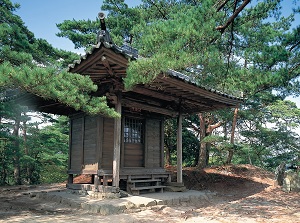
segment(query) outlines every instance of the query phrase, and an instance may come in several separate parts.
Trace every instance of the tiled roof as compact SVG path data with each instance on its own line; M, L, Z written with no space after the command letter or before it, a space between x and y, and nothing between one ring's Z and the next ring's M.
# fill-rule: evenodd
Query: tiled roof
M102 46L112 49L115 53L124 55L127 59L128 58L135 60L139 58L137 50L127 45L124 45L120 47L114 44L112 44L104 42L99 42L98 44L93 46L91 50L84 55L83 54L79 60L75 60L73 64L69 64L68 68L70 69L75 67L78 63L78 66L81 62L89 57L89 55L93 54L94 51Z
M141 58L140 57L137 50L127 45L122 45L124 46L120 47L114 44L102 42L100 42L92 48L89 53L88 51L85 55L81 56L81 59L79 60L74 61L74 63L69 65L69 69L74 68L78 63L78 65L90 55L93 54L94 50L99 48L103 45L104 47L112 49L115 53L121 54L127 58L133 59L135 60L139 58ZM176 71L169 69L166 73L170 76L185 82L191 84L200 88L214 93L231 99L242 100L244 100L240 97L238 97L223 93L223 92L206 87L199 85L195 79L195 78L186 75L177 71Z
M120 47L114 44L105 42L99 42L97 45L93 46L91 50L84 55L83 54L79 60L75 60L73 64L69 64L68 69L69 70L80 64L81 62L85 60L91 55L92 55L95 50L100 48L102 46L112 49L115 53L120 54L121 54L127 58L131 59L136 60L140 58L137 50L127 45L124 45ZM195 78L186 75L177 71L175 71L170 69L165 73L168 75L172 77L185 82L189 84L191 84L207 91L232 99L239 100L244 100L240 97L238 97L223 93L223 92L206 87L199 85L195 79ZM20 90L16 89L9 89L1 92L0 93L0 101L3 102L11 100L15 98L20 94Z
M191 77L179 72L169 69L166 73L170 76L171 76L177 79L181 80L185 82L193 85L203 89L225 97L238 100L244 100L240 97L237 97L232 95L226 94L220 91L206 87L199 85L195 79L196 78Z

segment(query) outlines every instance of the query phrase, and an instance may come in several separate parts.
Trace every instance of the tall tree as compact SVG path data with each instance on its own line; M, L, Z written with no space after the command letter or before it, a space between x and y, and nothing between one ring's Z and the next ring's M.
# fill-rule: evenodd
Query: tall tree
M233 147L234 147L235 139L235 131L237 123L238 115L238 105L234 110L233 120L232 125L231 135L230 138L230 142L232 146ZM231 164L234 152L233 148L230 148L228 152L228 155L226 160L226 164Z

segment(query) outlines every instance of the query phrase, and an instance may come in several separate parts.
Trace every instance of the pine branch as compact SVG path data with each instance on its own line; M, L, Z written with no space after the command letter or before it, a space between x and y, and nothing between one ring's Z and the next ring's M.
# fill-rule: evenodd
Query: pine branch
M200 132L200 128L199 128L193 123L189 120L186 120L190 126L191 127L198 133Z
M231 24L241 11L246 7L248 3L250 3L251 0L244 0L241 6L236 10L235 11L233 14L227 21L223 26L220 26L216 27L216 30L221 31L219 32L223 33L227 27Z
M288 73L290 74L299 67L300 67L300 63L296 64L295 66L290 69Z
M290 51L291 51L296 47L299 45L300 45L300 41L297 42L297 43L292 46L289 50Z
M115 1L110 2L117 8L120 13L123 11L121 9Z
M217 12L218 12L226 5L229 0L225 0L221 5L219 5L218 9L217 7Z
M156 7L159 12L166 21L167 19L167 18L165 14L166 14L166 13L162 11L160 7L154 2L150 0L149 0L150 4L151 4Z
M225 85L225 81L227 78L229 72L230 62L230 58L232 53L234 38L234 21L232 21L231 26L231 37L230 42L229 51L227 59L227 67L224 80L223 87L224 89ZM233 10L235 13L237 5L237 0L235 0L234 8Z
M212 133L213 130L219 127L224 123L220 121L221 122L215 123L217 124L209 125L207 128L206 133Z

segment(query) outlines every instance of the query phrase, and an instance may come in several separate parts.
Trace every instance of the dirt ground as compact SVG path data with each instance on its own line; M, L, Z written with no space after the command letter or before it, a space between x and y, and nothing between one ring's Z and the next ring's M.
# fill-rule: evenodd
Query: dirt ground
M186 223L199 222L216 223L218 222L227 223L241 222L246 223L259 222L270 223L268 222L300 223L300 193L293 192L289 193L284 192L274 185L274 177L271 173L250 165L240 165L238 166L212 167L199 171L194 168L185 168L183 171L184 182L187 188L195 190L209 190L217 193L214 197L208 201L195 206L156 206L147 208L129 213L124 213L116 215L104 216L89 213L47 200L43 200L30 196L31 191L55 190L60 188L64 188L64 184L45 185L35 186L0 187L0 222L54 222L58 223L63 222L117 222L132 223L137 222L141 223L166 222L188 222ZM172 172L174 177L176 176L175 167L166 167Z

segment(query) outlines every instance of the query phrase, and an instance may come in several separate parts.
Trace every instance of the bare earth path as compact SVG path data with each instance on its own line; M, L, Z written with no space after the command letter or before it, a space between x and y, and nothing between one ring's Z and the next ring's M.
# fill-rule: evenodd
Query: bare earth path
M156 206L139 210L134 210L130 213L124 213L116 215L104 216L97 214L88 213L82 210L74 208L64 205L30 196L28 192L35 191L39 191L63 188L64 184L47 185L32 187L28 186L12 187L0 187L0 222L53 222L57 223L64 222L99 222L122 223L139 222L141 223L166 222L170 223L175 222L205 222L209 223L218 222L227 223L241 222L245 223L260 222L300 223L300 193L288 193L282 192L279 188L274 186L271 174L258 168L247 165L241 166L234 166L204 169L206 171L198 171L192 168L186 168L184 171L184 180L186 185L191 189L210 189L218 194L208 201L200 203L195 206ZM173 167L168 167L171 171Z

